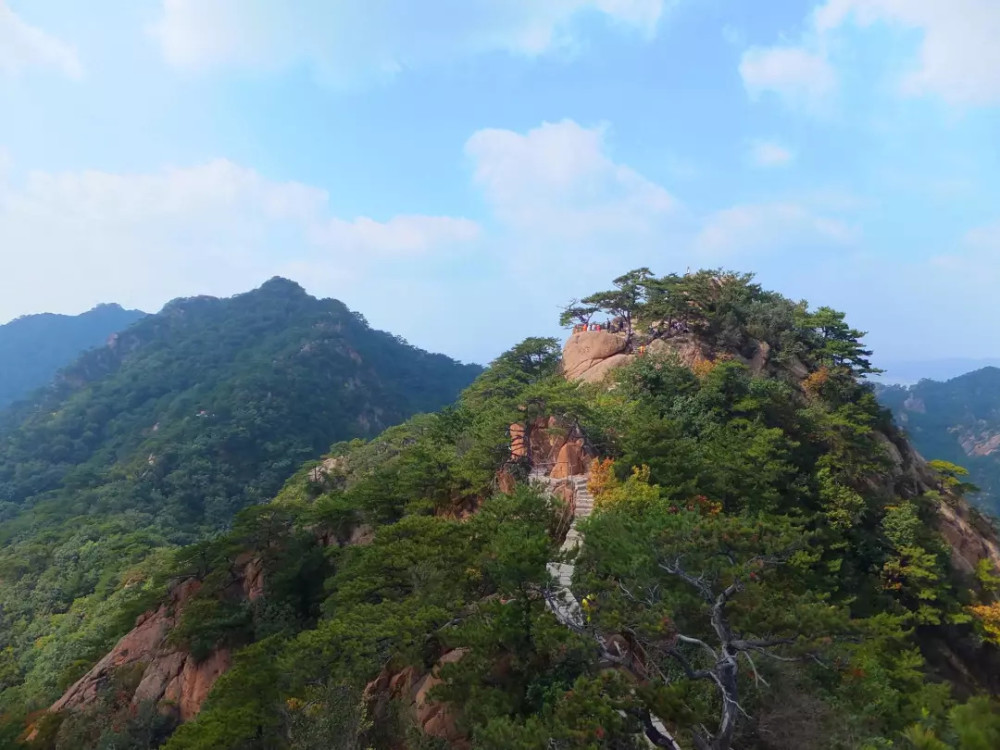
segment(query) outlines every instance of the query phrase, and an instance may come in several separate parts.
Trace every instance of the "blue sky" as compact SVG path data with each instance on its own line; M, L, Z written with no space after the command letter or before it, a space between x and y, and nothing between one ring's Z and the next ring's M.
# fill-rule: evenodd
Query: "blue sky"
M719 266L757 273L761 282L789 296L845 309L855 325L868 331L879 361L1000 356L994 299L1000 280L1000 8L996 0L767 0L361 0L277 2L273 0L0 0L0 322L33 311L79 312L105 300L153 310L177 295L237 293L280 273L295 279L315 295L339 297L378 326L464 360L486 361L526 335L554 333L558 307L632 267L647 265L658 273Z

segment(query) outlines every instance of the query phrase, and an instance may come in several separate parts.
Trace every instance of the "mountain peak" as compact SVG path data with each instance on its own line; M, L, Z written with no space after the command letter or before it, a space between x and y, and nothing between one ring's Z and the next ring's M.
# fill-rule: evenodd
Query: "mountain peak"
M277 294L285 294L291 296L302 297L309 296L305 289L296 282L281 276L274 276L262 284L256 291Z

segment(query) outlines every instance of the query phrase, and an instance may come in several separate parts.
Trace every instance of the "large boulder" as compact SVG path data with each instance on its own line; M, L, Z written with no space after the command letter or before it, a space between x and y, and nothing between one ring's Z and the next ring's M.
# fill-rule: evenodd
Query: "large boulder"
M690 335L681 335L668 338L655 339L648 345L647 350L650 355L666 357L675 357L680 364L690 368L695 368L703 363L712 361L712 354L698 338Z
M571 476L585 474L587 470L587 455L582 440L574 440L563 445L558 454L549 475L552 479L562 479Z
M611 369L631 361L633 355L627 353L627 339L625 335L603 331L587 331L572 334L566 343L563 353L563 372L567 379L591 382L598 382L604 378Z

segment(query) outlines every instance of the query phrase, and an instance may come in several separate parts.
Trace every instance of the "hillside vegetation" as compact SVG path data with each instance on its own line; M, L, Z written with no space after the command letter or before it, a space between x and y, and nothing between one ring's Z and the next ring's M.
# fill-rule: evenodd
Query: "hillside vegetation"
M418 412L435 410L449 403L482 369L421 351L388 334L370 329L362 317L335 300L315 300L292 282L275 278L255 291L228 299L199 298L176 300L62 370L53 386L0 415L0 690L0 704L5 712L45 707L131 626L134 613L121 620L121 610L142 594L140 571L155 565L169 547L191 543L226 528L240 509L269 500L302 462L317 456L338 440L372 436Z
M921 453L931 459L941 460L965 466L969 473L967 480L979 488L974 500L983 508L993 513L1000 512L1000 368L987 367L944 382L924 380L910 387L898 386L879 387L878 394L880 401L891 410Z
M529 339L499 357L450 407L391 428L372 440L341 443L321 462L306 463L270 503L245 509L228 533L128 573L150 604L178 600L179 581L190 591L166 641L203 664L232 653L232 661L192 721L181 724L171 705L143 700L143 663L104 672L89 703L31 719L34 750L107 747L181 750L405 748L568 749L668 747L702 750L836 748L990 748L1000 746L1000 715L989 697L995 662L997 572L988 556L963 569L937 530L941 508L962 511L965 501L917 460L859 375L871 370L860 337L835 310L808 308L760 288L747 276L709 272L657 278L643 268L617 279L613 289L569 306L565 322L600 314L626 321L622 345L637 354L597 384L564 379L556 340ZM575 565L573 588L588 607L585 624L570 628L547 607L553 585L546 563L558 559L568 508L530 479L541 449L558 435L582 435L596 506ZM693 366L682 365L681 353L696 345L701 355ZM247 560L260 575L248 585Z
M102 345L111 334L123 330L146 314L139 311L122 309L118 304L104 304L77 316L46 314L24 316L0 326L0 409L31 394L35 390L48 384L58 370L70 364L86 350Z

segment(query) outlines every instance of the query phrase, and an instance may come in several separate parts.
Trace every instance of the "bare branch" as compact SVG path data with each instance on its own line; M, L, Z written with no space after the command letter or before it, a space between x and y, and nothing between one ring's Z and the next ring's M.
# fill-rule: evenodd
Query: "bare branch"
M714 662L718 660L718 655L715 650L710 647L707 643L699 639L683 635L684 634L678 634L677 639L682 642L699 646L705 650L711 657Z
M758 651L780 645L788 645L793 643L799 639L797 635L792 637L786 637L755 640L749 640L735 639L730 641L729 646L736 651L747 651L751 650Z
M751 667L754 677L756 686L760 686L762 684L765 686L770 687L769 683L762 677L757 669L755 664L748 652L744 651L742 654L747 660Z

